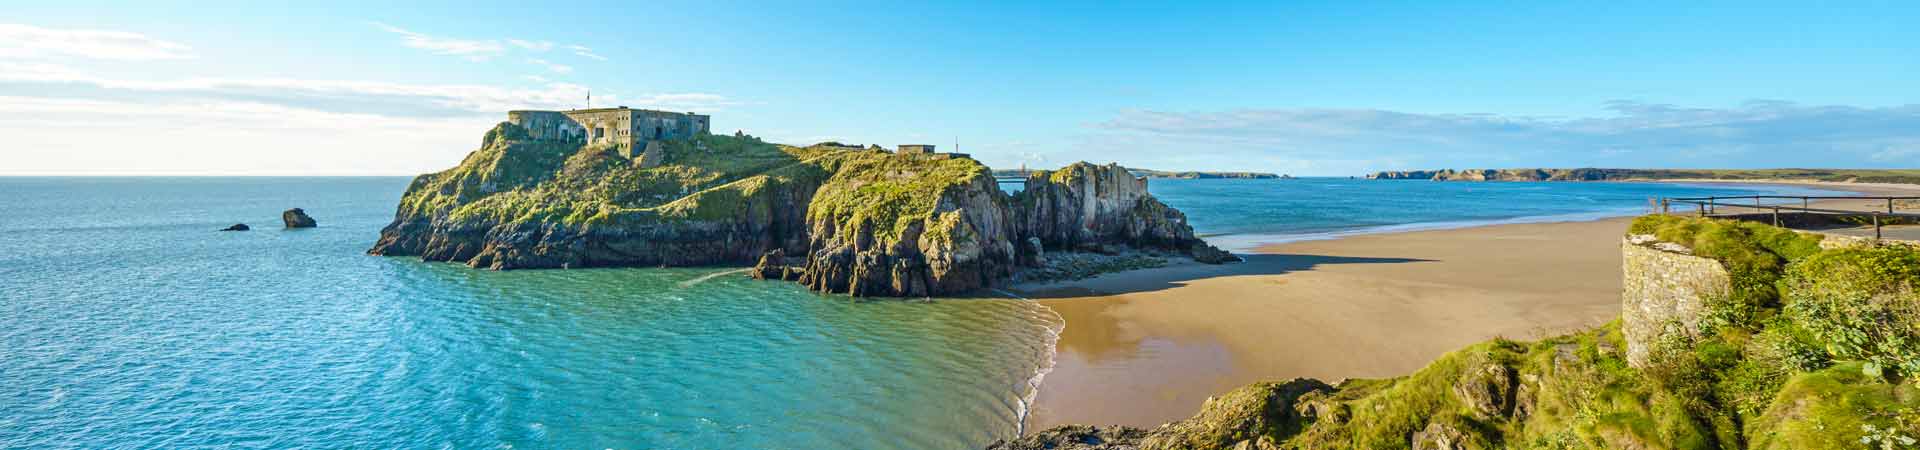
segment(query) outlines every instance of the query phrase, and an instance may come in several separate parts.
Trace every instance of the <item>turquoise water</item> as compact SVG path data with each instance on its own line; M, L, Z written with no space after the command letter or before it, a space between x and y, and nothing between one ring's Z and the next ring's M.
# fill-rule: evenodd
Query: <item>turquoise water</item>
M808 293L791 283L750 281L731 269L615 269L488 272L452 265L364 255L409 180L397 178L0 178L0 376L0 447L11 448L904 448L971 449L1018 431L1023 402L1049 358L1058 318L1034 302L993 299L862 303ZM1313 179L1305 180L1155 180L1153 191L1186 213L1201 231L1225 238L1273 239L1388 228L1632 212L1650 196L1754 193L1747 188L1595 183L1447 183ZM281 230L278 212L302 206L320 221L320 229ZM256 226L251 232L214 232L236 221Z
M794 448L976 448L1015 431L1028 383L1049 353L1054 316L1034 303L1010 300L857 303L808 293L791 283L751 281L728 269L617 269L496 272L363 254L390 216L407 179L0 179L0 298L0 448ZM320 229L280 230L278 211L302 206L320 222ZM254 232L213 232L233 222L250 223Z

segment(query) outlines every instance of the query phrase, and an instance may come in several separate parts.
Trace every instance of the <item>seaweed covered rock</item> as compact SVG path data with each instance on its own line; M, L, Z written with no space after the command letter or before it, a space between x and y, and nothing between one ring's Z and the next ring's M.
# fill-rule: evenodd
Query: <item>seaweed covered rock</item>
M1115 426L1101 427L1082 425L1068 425L1045 430L1019 437L1015 439L997 441L987 447L990 450L1061 450L1136 449L1138 441L1148 433L1140 428Z

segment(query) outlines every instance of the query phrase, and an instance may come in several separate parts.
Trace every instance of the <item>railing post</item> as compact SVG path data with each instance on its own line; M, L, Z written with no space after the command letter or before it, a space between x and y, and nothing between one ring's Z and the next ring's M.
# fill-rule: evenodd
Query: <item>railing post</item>
M1779 206L1772 207L1772 216L1773 226L1777 227L1781 226L1781 222L1779 214Z
M1670 213L1670 207L1669 200L1663 197L1660 199L1660 203L1661 211L1662 215L1666 215Z
M1887 214L1894 214L1894 198L1887 198Z
M1802 208L1803 210L1809 208L1809 201L1807 197L1803 196L1802 199Z
M1880 214L1873 214L1873 221L1875 233L1875 240L1879 242L1882 238Z

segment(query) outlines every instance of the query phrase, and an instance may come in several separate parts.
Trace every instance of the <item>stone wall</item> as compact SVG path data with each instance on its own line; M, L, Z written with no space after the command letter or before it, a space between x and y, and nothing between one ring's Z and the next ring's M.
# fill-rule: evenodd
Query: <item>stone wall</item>
M583 139L585 135L584 130L580 123L569 117L564 113L556 111L543 111L523 110L523 111L508 111L508 121L527 129L530 135L536 139L545 140L565 140L569 141Z
M1699 321L1709 299L1724 298L1731 290L1731 278L1725 267L1715 260L1690 254L1685 248L1675 244L1658 242L1650 236L1639 235L1626 238L1622 243L1624 270L1622 305L1623 334L1627 342L1627 357L1629 364L1635 367L1644 367L1648 361L1650 351L1662 338L1674 333L1682 333L1691 336L1698 332Z
M548 111L526 110L508 112L508 121L527 129L534 138L545 140L581 140L591 144L610 144L627 156L636 156L645 143L658 140L684 139L710 133L710 116L703 115L619 107L562 111Z

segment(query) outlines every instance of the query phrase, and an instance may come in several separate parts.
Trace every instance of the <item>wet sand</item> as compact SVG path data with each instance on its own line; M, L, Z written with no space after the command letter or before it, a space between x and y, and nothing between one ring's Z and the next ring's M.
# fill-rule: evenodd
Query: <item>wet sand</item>
M1256 381L1308 377L1329 381L1406 375L1448 351L1496 337L1533 339L1602 324L1617 317L1621 272L1619 243L1630 217L1587 222L1497 225L1471 228L1369 235L1261 246L1241 264L1214 266L1189 263L1065 283L1019 286L1016 290L1059 312L1068 324L1058 344L1057 363L1037 395L1029 430L1070 423L1152 426L1192 416L1207 397ZM1797 183L1876 195L1917 195L1919 186L1837 183ZM1870 210L1866 203L1829 201L1820 206Z

